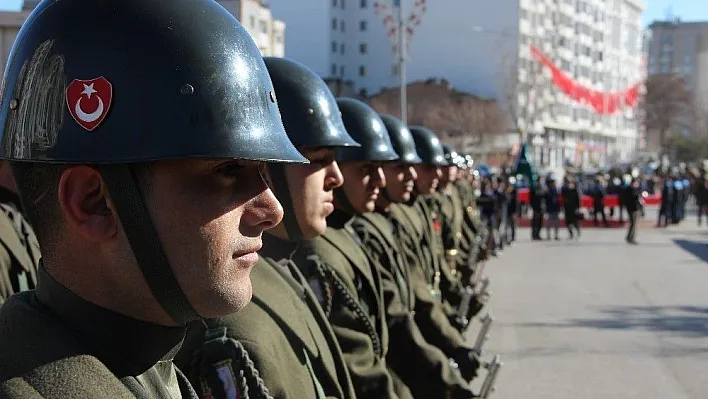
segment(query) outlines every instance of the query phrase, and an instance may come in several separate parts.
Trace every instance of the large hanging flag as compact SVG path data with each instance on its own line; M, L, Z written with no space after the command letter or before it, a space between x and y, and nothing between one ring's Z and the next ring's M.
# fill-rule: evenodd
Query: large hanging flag
M634 108L638 105L640 94L639 92L640 86L639 82L623 90L612 92L605 92L592 89L576 81L565 72L560 69L551 59L544 54L536 47L532 45L530 47L532 56L539 62L551 71L553 85L577 103L584 103L589 105L597 114L609 115L621 111L624 106Z

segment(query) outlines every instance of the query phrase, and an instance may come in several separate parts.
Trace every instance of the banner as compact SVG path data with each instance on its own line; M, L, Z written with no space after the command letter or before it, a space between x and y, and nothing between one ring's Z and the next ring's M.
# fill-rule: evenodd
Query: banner
M590 105L596 113L606 115L613 114L624 107L635 108L638 104L640 95L639 91L641 87L639 83L633 85L627 89L615 92L603 92L589 88L576 81L565 72L558 67L544 54L532 44L530 48L533 57L551 71L553 85L576 102Z

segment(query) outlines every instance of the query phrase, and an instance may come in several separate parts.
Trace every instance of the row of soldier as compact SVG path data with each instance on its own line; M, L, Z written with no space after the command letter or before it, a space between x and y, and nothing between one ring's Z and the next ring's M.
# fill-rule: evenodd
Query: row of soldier
M13 294L0 309L0 396L14 398L52 397L171 398L466 398L490 396L501 361L484 355L483 348L492 320L486 314L474 345L466 345L464 333L489 300L489 280L483 277L489 233L477 209L470 160L443 146L434 132L422 127L408 127L391 115L380 115L358 99L334 98L323 80L302 64L283 58L262 58L244 28L212 0L43 1L28 20L9 59L3 99L0 183L11 189L16 182L26 221L15 193L2 192L15 203L3 207L2 256L1 295ZM480 392L470 390L470 382L478 376L484 379ZM93 117L82 109L92 98L98 107ZM145 81L158 86L145 99ZM81 86L71 97L75 78Z

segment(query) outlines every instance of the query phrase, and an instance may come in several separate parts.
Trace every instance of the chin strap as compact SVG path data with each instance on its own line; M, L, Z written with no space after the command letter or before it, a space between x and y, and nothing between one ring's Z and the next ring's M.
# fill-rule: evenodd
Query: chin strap
M201 318L186 297L178 282L168 261L158 234L155 228L145 204L144 199L139 189L136 178L129 165L122 164L118 165L101 165L99 169L102 177L107 186L112 199L117 211L120 222L144 277L153 295L160 305L176 323L183 325Z
M284 211L283 221L289 240L296 241L303 239L303 234L298 222L294 207L290 190L286 174L286 165L282 164L273 164L268 166L271 180L273 184L273 191L283 207Z

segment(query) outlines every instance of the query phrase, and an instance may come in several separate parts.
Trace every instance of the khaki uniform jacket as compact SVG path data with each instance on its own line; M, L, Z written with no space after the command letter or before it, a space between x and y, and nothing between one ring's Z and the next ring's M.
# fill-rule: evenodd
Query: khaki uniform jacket
M0 310L0 398L34 399L38 398L67 399L101 398L130 399L170 398L154 368L147 367L134 374L118 376L96 357L83 339L79 339L72 328L68 328L38 300L34 290L13 295ZM196 394L180 371L175 369L178 389L183 399L197 399ZM149 390L143 386L138 374L157 383Z
M244 346L270 393L276 399L325 398L354 399L355 395L340 348L323 311L305 279L296 267L261 258L251 272L253 291L252 301L239 312L210 321L210 326L222 326L227 328L227 337L237 340ZM204 342L205 326L201 323L194 323L189 330L176 364L190 376L194 375L191 356ZM224 351L224 357L219 364L228 361L239 365L240 359L230 357L228 352ZM191 381L196 388L200 381Z
M354 218L353 226L359 235L373 264L380 269L384 290L384 299L390 339L389 352L387 358L388 364L410 389L416 398L436 398L447 397L452 390L465 390L466 382L450 367L448 357L437 348L427 342L416 324L413 316L415 300L410 278L410 267L403 259L399 243L395 237L392 222L386 215L376 212L370 212Z
M35 288L37 278L36 271L40 258L39 244L31 227L19 210L12 206L4 203L0 203L0 304L14 293Z
M317 255L323 267L316 273L312 271L306 277L310 280L317 280L322 287L330 287L331 297L325 299L325 308L329 314L329 320L343 352L358 398L397 398L393 378L387 369L385 358L388 350L388 329L386 325L381 278L378 270L371 265L349 223L349 217L340 211L336 211L328 219L329 226L323 235L308 242L308 246L301 247L305 256Z
M440 294L445 311L448 316L453 317L456 315L456 308L460 303L462 298L461 287L452 269L445 260L444 251L444 247L442 237L443 221L441 205L439 199L434 195L420 197L416 200L415 205L424 221L424 225L427 229L432 244L429 245L429 250L436 263L440 274L439 283Z
M425 225L419 212L411 206L400 204L394 204L390 207L392 218L396 221L394 234L400 244L405 259L411 270L410 277L412 290L415 298L415 320L426 341L442 350L447 357L453 357L464 344L464 338L456 328L450 324L450 321L442 306L440 299L435 296L434 282L429 277L428 269L432 269L429 259L429 253L424 250L426 239Z

